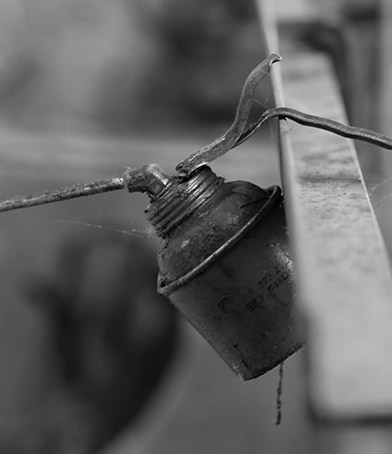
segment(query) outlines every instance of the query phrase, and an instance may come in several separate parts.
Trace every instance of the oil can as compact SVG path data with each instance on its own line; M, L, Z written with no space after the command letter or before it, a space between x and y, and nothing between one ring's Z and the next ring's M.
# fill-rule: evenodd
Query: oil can
M296 324L293 302L294 287L292 262L289 254L282 194L278 186L262 189L253 184L241 181L226 182L206 166L202 166L186 179L162 177L162 173L154 171L153 179L161 181L150 194L151 202L146 211L147 217L162 241L158 256L159 271L158 291L167 297L210 344L239 377L245 380L257 377L275 367L302 346L303 338Z

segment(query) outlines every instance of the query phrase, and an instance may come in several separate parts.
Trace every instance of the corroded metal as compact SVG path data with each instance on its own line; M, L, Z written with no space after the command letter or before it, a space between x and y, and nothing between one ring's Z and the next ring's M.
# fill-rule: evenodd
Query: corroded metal
M165 186L169 182L168 178L156 164L150 164L138 169L128 168L122 177L114 177L109 179L85 183L80 183L52 190L45 190L32 194L12 197L8 199L0 200L0 212L2 212L57 202L115 191L126 188L130 192L145 192L151 195L158 194Z
M124 185L122 177L114 177L110 179L92 182L84 184L77 184L53 190L45 190L32 194L13 197L12 198L0 201L0 212L4 212L21 208L25 208L40 205L68 200L80 197L84 197L123 189Z
M291 258L288 251L284 212L280 187L274 186L265 190L246 182L225 182L205 166L194 171L189 181L174 177L164 190L153 198L146 212L148 218L164 241L158 253L159 273L158 291L169 297L171 301L212 346L237 375L246 380L257 377L275 367L303 345L304 340L293 313L293 271Z
M123 174L124 186L129 192L140 192L147 193L152 196L156 195L165 188L169 181L169 178L157 164L148 164L139 169L130 168Z
M245 129L252 104L255 91L258 85L269 73L273 64L280 61L281 57L276 54L272 53L252 70L245 81L237 108L236 115L234 120L228 131L219 138L207 145L190 156L185 160L177 165L176 169L180 174L185 176L190 174L198 168L209 163L222 156L235 146L237 142L241 141L242 134Z

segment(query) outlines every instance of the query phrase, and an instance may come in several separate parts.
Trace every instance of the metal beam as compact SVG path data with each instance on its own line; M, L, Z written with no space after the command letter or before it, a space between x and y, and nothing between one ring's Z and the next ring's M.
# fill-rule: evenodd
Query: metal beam
M280 119L278 131L281 156L282 176L289 234L296 270L298 308L308 332L307 363L308 390L311 408L321 418L333 421L351 421L392 417L392 363L389 356L392 351L392 284L390 264L364 183L353 142L323 131L297 125ZM274 98L277 106L293 107L308 113L322 116L347 123L346 116L334 70L327 55L303 46L289 45L284 41L283 60L279 68L274 67L271 75ZM258 0L266 54L279 51L276 20L270 2Z

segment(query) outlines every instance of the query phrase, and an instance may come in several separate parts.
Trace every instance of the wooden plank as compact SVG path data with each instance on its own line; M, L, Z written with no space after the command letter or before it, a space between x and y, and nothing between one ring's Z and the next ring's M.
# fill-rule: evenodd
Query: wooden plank
M392 347L392 283L390 266L384 244L364 185L353 142L335 135L282 120L278 123L281 154L282 176L286 203L288 228L296 270L299 310L305 321L308 332L308 388L311 407L320 417L337 421L390 417L392 413L392 367L389 357ZM347 122L338 87L328 57L313 51L292 48L284 57L280 68L274 67L271 76L276 105L292 107L309 113ZM268 52L278 52L276 27L269 3L259 1L262 29Z

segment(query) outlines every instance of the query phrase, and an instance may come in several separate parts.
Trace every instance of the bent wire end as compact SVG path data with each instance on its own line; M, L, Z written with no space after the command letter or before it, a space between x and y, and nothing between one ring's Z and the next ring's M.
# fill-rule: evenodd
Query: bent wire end
M253 69L245 81L237 108L235 118L229 129L220 137L211 143L199 150L177 165L176 169L181 177L185 177L200 167L223 155L231 149L240 139L245 128L253 101L255 91L258 85L269 73L273 64L282 60L282 57L277 54L273 53Z

